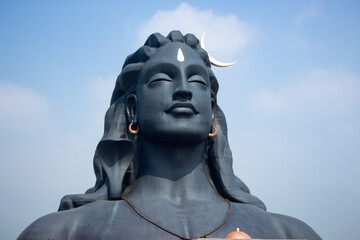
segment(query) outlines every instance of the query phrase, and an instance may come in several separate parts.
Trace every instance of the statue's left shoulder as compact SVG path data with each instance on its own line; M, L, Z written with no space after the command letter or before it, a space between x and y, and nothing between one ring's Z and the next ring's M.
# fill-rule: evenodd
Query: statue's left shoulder
M274 213L263 210L255 206L249 204L237 203L232 203L232 222L236 224L240 229L248 234L253 238L264 239L298 239L317 240L321 240L320 236L309 226L305 223L295 218L288 216Z
M317 240L321 240L321 237L308 225L302 221L296 218L284 215L273 213L268 213L271 214L274 221L279 227L279 228L283 229L284 233L286 233L286 237L290 239L298 239Z

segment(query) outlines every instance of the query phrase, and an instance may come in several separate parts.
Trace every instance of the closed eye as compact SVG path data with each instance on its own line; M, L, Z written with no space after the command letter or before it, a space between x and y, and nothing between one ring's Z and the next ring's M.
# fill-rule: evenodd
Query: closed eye
M163 73L158 73L154 75L149 79L150 80L146 83L150 85L151 84L158 82L164 81L168 82L172 82L172 80L167 74Z
M208 86L205 80L202 76L198 75L194 75L192 76L188 79L189 84L190 83L198 83L202 84L206 86Z

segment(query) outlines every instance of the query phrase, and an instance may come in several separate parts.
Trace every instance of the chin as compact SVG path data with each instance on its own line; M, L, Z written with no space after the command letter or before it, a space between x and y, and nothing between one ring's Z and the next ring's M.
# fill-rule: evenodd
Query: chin
M211 131L212 121L211 117L205 118L200 118L196 117L190 118L178 118L176 119L169 115L165 115L165 118L156 119L156 121L153 119L139 119L140 129L141 135L149 141L160 144L167 145L193 145L200 144L207 140L210 129Z
M182 146L195 145L203 143L207 139L208 135L208 131L205 129L194 129L194 126L189 125L185 127L178 127L175 129L161 129L163 130L153 128L152 131L143 131L142 134L147 140L160 144L167 145L178 146Z

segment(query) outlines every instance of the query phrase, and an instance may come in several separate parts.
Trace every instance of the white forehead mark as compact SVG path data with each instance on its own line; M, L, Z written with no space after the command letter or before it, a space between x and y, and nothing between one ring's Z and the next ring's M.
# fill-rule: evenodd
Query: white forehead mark
M180 47L178 50L177 59L178 61L183 62L184 60L184 56L182 51Z

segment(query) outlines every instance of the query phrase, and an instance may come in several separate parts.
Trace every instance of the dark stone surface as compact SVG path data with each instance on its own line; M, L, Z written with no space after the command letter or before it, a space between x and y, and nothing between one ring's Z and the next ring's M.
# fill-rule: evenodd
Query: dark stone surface
M151 35L143 47L126 59L121 73L117 79L110 106L105 117L105 129L103 137L97 147L94 158L94 167L97 180L94 187L88 190L85 194L69 195L62 199L58 212L47 215L33 222L17 239L118 239L180 239L154 226L150 221L184 238L195 238L211 231L224 221L229 211L226 199L231 202L231 213L229 219L216 231L208 237L221 238L238 228L255 238L273 239L294 238L321 239L307 224L293 218L268 212L261 200L251 194L246 185L234 175L232 167L232 157L227 138L227 129L225 117L216 101L218 82L211 70L207 53L199 47L197 38L191 34L183 35L177 31L172 31L166 38L158 34ZM138 215L123 198L128 199L136 209L151 221L146 220ZM130 133L128 127L132 121L134 130L139 125L139 134ZM215 137L208 137L214 123L218 133Z

